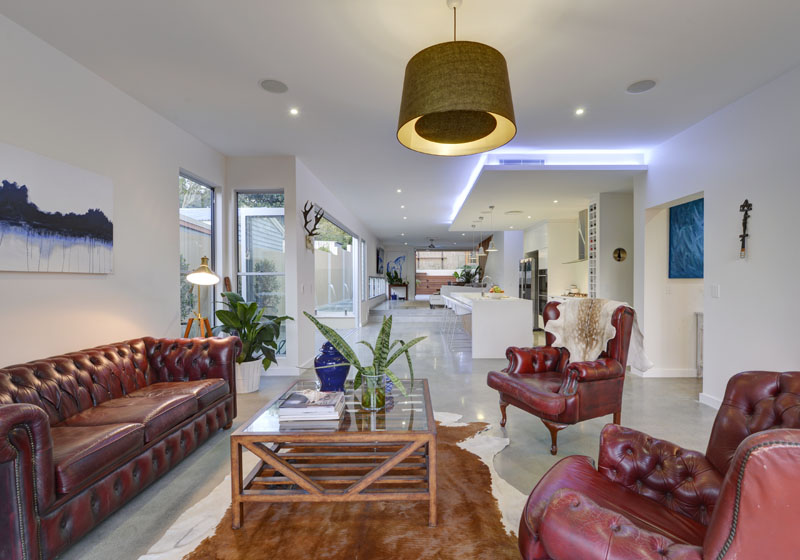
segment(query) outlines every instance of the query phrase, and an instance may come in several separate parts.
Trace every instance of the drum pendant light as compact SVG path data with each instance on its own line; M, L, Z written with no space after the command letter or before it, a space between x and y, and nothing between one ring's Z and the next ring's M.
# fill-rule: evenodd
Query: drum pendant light
M461 0L447 0L448 7L453 9L454 23L453 41L431 46L414 55L407 64L398 123L397 137L401 144L414 151L438 156L457 156L477 154L497 148L508 142L517 134L506 60L499 51L482 43L456 40L456 12Z

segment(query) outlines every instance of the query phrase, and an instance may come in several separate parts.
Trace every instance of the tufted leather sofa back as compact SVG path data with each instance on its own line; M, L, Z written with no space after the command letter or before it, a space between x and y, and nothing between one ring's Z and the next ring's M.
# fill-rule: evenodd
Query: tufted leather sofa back
M800 371L785 372L750 371L737 374L729 380L723 401L715 420L706 453L708 460L722 473L726 473L739 445L747 436L766 430L777 428L800 428Z
M229 374L216 375L217 371L231 367L241 345L226 344L222 339L157 339L146 337L12 366L0 368L0 404L22 403L35 405L45 410L52 426L75 414L105 401L118 398L156 382L204 379L208 377L229 378Z

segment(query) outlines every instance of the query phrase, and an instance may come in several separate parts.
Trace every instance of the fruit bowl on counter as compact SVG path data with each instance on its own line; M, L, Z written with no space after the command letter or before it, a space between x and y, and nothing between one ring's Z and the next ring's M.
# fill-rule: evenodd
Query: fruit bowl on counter
M501 299L506 297L502 289L498 286L494 286L484 295L491 299Z

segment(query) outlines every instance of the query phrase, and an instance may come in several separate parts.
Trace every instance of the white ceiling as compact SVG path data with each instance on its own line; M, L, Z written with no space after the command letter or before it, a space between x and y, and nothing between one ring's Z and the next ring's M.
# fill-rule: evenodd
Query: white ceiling
M637 170L497 170L489 168L483 171L450 229L462 232L471 230L471 225L483 215L483 224L475 224L485 232L490 230L490 220L495 231L513 229L524 229L543 219L577 219L579 211L587 208L592 195L602 192L631 192L633 188L633 177L643 171ZM492 214L488 213L490 204L496 206ZM507 215L508 211L522 211L518 214Z
M395 133L405 64L412 55L431 44L451 39L452 21L444 0L241 0L225 2L214 0L0 0L0 12L40 37L205 142L228 155L295 154L387 244L403 243L402 231L427 245L426 237L459 242L460 234L448 231L450 213L475 164L477 157L441 158L413 153L396 142ZM663 2L635 0L465 0L459 14L459 38L485 42L501 50L508 62L519 133L509 146L520 149L645 148L656 145L800 63L800 2L793 0L674 0ZM635 97L623 92L629 83L648 77L659 81L655 90ZM290 92L279 95L265 93L258 85L266 77L287 82ZM287 113L289 106L299 106L302 115L292 119ZM573 116L577 105L587 108L583 118Z

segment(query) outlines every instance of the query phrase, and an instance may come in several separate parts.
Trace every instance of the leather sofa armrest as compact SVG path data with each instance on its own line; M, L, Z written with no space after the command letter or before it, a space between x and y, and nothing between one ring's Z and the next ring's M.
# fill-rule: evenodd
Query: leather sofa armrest
M601 432L600 448L598 460L598 471L611 480L639 494L660 502L670 509L693 519L704 525L708 525L719 496L723 478L702 453L686 449L667 441L658 439L632 429L608 423Z
M566 368L566 373L568 377L581 382L589 382L616 378L624 375L624 370L620 362L612 358L602 358L596 361L578 362L568 364Z
M516 374L527 374L542 373L550 371L555 371L562 372L569 358L569 353L565 349L548 346L522 348L522 347L507 347L506 356L509 361L508 366L502 371L507 373Z
M38 536L39 516L55 502L55 491L52 441L48 416L44 410L33 404L0 404L0 497L0 558L23 558L25 551L30 558L39 558L39 541Z
M543 546L551 560L648 560L662 560L666 558L673 560L699 560L703 558L702 548L678 543L660 534L640 529L623 515L602 507L578 491L563 489L556 492L549 501L541 521L540 534Z

